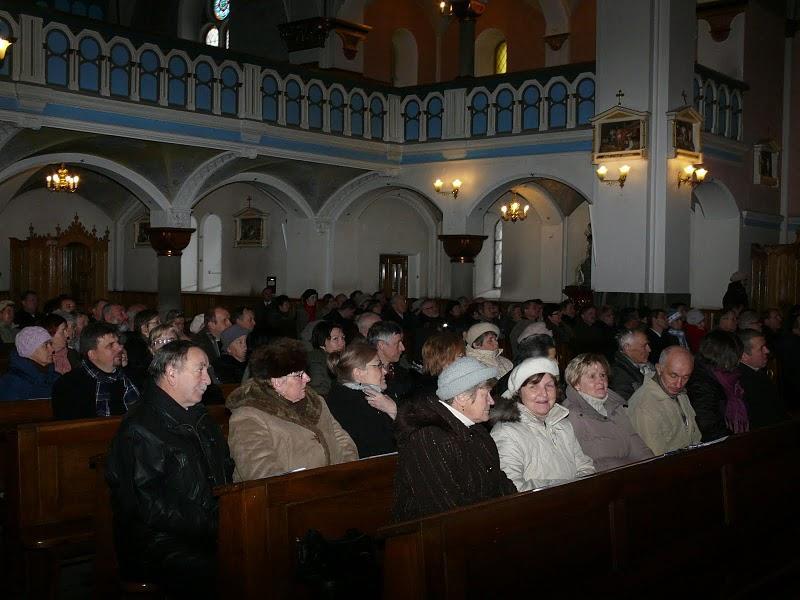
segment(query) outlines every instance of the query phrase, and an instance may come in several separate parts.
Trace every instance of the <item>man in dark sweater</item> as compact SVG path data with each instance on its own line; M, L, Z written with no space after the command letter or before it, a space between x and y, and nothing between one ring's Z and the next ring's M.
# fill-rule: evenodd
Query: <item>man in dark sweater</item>
M750 429L755 429L777 423L787 418L784 404L777 386L771 379L765 369L768 359L769 352L764 335L760 332L755 330L741 330L738 334L743 344L744 349L738 367L740 374L740 383L745 392L744 400L747 408Z
M130 406L139 400L139 391L129 378L122 367L123 349L119 342L116 325L101 323L90 323L83 331L80 338L81 366L62 376L53 386L52 403L54 417L58 420L81 419L125 414Z

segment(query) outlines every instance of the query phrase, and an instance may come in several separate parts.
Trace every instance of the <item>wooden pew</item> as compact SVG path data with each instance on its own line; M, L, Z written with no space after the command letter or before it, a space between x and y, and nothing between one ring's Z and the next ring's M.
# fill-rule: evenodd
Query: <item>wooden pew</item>
M304 589L294 580L296 541L310 529L316 529L329 539L343 536L348 529L353 528L370 535L391 521L391 505L396 455L374 458L221 487L216 492L219 499L219 545L218 549L220 597L241 598L292 598L304 595Z
M800 479L795 476L800 455L800 424L793 422L729 439L722 443L629 466L558 487L511 496L382 529L378 535L385 540L384 598L459 598L556 596L639 597L660 596L727 597L745 590L754 591L781 572L795 580L800 572L800 548L795 544L800 531L800 518L794 506L800 490Z

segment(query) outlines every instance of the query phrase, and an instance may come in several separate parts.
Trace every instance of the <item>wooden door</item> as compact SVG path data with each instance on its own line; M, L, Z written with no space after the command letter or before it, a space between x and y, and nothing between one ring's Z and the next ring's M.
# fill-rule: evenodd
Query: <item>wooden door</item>
M77 301L78 305L88 305L92 300L91 295L93 291L92 281L93 277L93 268L91 251L86 245L72 242L66 245L62 250L62 271L61 276L62 288Z
M408 256L404 255L395 255L381 254L379 264L379 288L388 298L397 293L407 298L408 288Z

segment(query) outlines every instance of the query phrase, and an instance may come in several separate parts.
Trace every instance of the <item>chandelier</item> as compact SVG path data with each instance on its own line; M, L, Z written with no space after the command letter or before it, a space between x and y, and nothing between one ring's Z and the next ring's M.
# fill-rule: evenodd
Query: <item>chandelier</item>
M510 222L524 221L527 217L530 206L527 203L523 206L517 199L518 195L516 192L512 192L512 201L510 205L504 203L501 207L501 216L504 221L512 221Z
M476 17L481 15L485 11L487 0L451 0L447 1L443 0L438 3L439 10L441 15L450 16L454 15L460 18L467 16Z
M74 192L77 190L79 183L79 176L71 174L67 169L63 163L54 173L46 176L47 186L48 190L55 192Z

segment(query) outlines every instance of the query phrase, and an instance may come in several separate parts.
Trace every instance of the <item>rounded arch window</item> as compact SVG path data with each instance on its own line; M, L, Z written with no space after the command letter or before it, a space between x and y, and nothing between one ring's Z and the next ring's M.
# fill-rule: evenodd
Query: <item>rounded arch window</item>
M206 45L215 47L219 47L219 29L215 26L211 26L207 31L205 35L205 41Z

